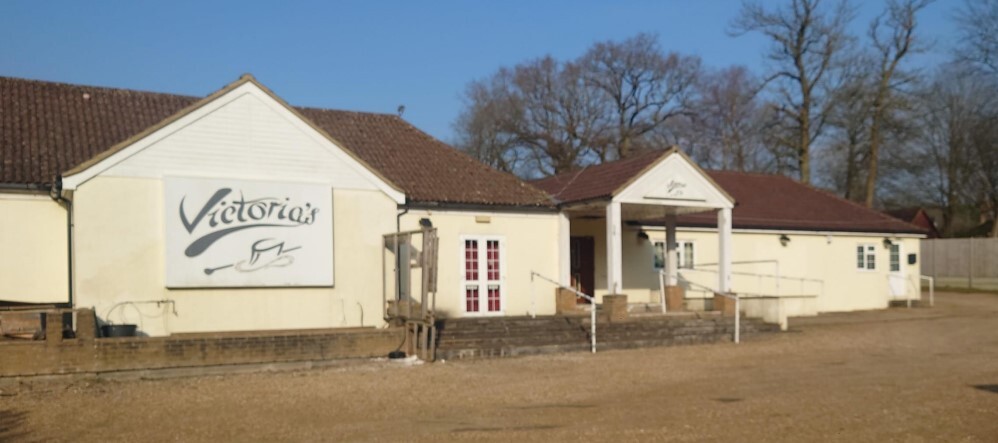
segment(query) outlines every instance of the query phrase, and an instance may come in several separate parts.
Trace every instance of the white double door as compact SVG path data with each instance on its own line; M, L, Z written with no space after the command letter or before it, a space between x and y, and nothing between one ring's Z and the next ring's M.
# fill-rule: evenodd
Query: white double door
M505 273L505 242L501 237L482 236L462 236L462 272L461 292L463 299L464 312L473 315L502 315L505 305L504 277Z

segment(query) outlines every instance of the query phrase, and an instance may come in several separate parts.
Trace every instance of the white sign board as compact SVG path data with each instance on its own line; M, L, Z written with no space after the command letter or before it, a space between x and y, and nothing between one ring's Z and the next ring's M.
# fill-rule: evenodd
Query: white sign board
M333 286L333 215L331 186L219 179L164 178L165 253L166 286L174 288L205 287L252 287Z

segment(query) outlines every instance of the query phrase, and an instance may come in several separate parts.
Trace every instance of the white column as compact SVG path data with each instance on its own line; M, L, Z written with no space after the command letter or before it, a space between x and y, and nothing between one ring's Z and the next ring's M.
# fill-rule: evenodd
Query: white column
M718 279L718 291L726 293L731 291L732 241L732 221L730 208L723 208L718 213L719 258Z
M666 256L665 269L667 277L667 286L676 286L678 283L678 252L676 236L676 221L677 217L675 213L670 213L665 216L666 232Z
M558 243L559 271L558 278L560 284L567 287L571 287L571 280L570 269L571 265L570 226L570 221L566 213L562 212L559 215L559 239Z
M621 204L618 202L609 202L606 208L606 224L607 278L607 289L610 294L618 294L622 288L622 247L621 216Z

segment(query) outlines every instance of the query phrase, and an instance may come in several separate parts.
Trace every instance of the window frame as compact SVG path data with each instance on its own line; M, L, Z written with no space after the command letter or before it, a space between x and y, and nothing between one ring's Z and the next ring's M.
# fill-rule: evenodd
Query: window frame
M877 262L876 245L872 243L857 243L856 248L853 252L858 255L853 256L855 269L860 272L877 272Z
M693 269L697 253L697 240L676 240L679 262L676 270L687 269ZM666 256L665 241L652 241L653 251L652 266L653 270L658 271L664 270ZM691 246L691 261L694 263L686 263L685 253L685 245ZM657 266L659 247L661 244L662 258L662 267Z
M888 268L888 272L897 274L902 272L903 263L902 262L902 257L901 244L895 242L890 245L889 249ZM896 264L897 269L893 269Z

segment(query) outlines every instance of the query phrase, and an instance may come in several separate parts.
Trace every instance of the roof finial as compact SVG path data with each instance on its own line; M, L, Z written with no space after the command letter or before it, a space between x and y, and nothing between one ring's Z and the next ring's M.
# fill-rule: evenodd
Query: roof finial
M397 109L397 113L400 118L402 117L405 111L405 105L399 105Z

